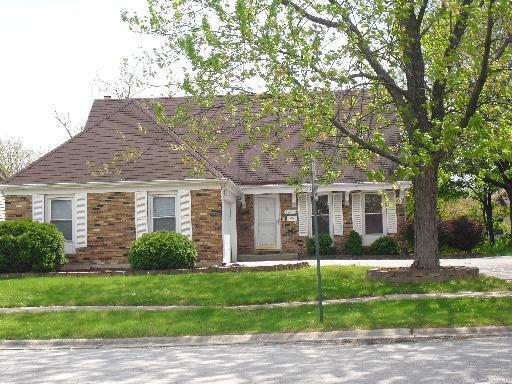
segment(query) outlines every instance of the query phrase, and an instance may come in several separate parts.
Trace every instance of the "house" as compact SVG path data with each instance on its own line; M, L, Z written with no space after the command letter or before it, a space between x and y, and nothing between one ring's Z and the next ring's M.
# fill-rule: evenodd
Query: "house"
M168 230L180 232L195 241L201 262L216 264L250 259L252 255L264 254L279 258L299 258L305 254L307 241L312 233L310 196L307 185L298 191L287 180L297 172L298 162L276 162L262 156L261 165L253 169L250 162L259 147L241 150L238 144L245 134L243 129L222 132L229 141L233 159L223 161L193 149L183 138L188 128L169 130L158 123L150 104L155 100L161 102L169 116L185 98L139 99L117 100L106 98L94 101L83 131L8 179L0 187L6 198L6 220L26 218L36 221L54 223L62 232L66 240L66 252L72 266L89 267L121 267L127 265L131 242L146 232ZM347 166L341 179L319 188L318 213L320 231L331 233L337 247L342 249L349 233L354 230L360 233L366 246L382 235L395 236L402 242L405 219L403 193L411 183L368 183L363 170ZM282 146L300 146L299 128L290 127L286 140L282 140ZM388 143L396 143L399 138L398 129L393 125L385 129L384 136ZM204 164L201 176L194 176L194 164ZM391 165L383 161L378 166L390 170ZM391 204L383 204L383 195L388 197Z
M5 219L5 199L2 193L0 193L0 221L4 221ZM2 183L7 179L5 175L0 168L0 184L4 184Z

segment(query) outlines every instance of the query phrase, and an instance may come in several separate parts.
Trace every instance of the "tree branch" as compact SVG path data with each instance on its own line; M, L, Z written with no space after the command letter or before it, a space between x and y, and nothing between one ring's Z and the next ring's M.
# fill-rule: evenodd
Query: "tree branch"
M392 161L400 165L404 165L403 161L399 157L380 148L366 141L360 137L354 134L344 127L342 123L334 117L331 119L331 123L337 128L339 132L346 136L363 148L382 157Z
M489 71L489 64L492 41L492 36L495 20L492 14L492 8L495 0L490 0L488 8L487 20L486 35L484 45L484 50L479 75L471 94L464 115L459 124L459 128L466 128L471 118L476 113L479 98L488 77Z

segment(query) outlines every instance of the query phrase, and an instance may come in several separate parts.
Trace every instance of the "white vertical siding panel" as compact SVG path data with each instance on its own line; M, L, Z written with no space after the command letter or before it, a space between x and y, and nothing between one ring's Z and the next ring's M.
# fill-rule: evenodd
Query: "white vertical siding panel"
M387 205L386 209L387 213L387 233L397 233L397 223L396 200L396 196L395 191L388 191L387 194Z
M144 192L135 192L135 216L136 238L138 238L148 232L148 205L147 192L143 191Z
M179 217L180 223L180 232L184 235L191 239L192 239L192 230L191 207L191 195L189 190L179 190L179 205L180 213Z
M75 195L75 213L76 217L75 232L75 248L82 248L87 247L87 193L79 193Z
M32 220L35 222L44 222L45 220L45 199L44 195L33 195L32 198Z
M359 192L355 193L352 193L352 218L353 230L363 236L363 219L362 214L363 216L362 205L362 194Z
M343 235L343 193L332 193L333 219L333 235L338 236Z
M308 199L308 195L305 193L300 193L298 196L298 208L299 230L299 236L305 237L309 236L309 218Z

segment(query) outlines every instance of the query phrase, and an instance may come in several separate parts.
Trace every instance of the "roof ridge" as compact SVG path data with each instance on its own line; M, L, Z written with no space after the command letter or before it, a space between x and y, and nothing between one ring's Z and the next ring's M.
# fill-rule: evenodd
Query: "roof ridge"
M164 127L157 121L155 117L148 113L142 106L138 100L134 99L135 105L147 116L165 133L169 134L176 140L180 143L184 145L188 152L198 160L203 161L206 165L209 171L213 173L216 177L223 178L227 178L222 172L209 162L207 158L192 148L181 136L177 134L172 130L166 127Z
M133 103L132 99L128 99L128 101L121 107L110 114L107 115L94 124L84 129L75 135L56 147L37 159L33 162L28 165L4 180L4 184L9 184L14 178L23 173L27 171L31 168L36 164L42 161L55 152L62 148L62 147L78 138L87 132L91 129L97 126L127 107L129 104ZM89 112L88 121L90 116ZM91 109L92 112L92 106Z

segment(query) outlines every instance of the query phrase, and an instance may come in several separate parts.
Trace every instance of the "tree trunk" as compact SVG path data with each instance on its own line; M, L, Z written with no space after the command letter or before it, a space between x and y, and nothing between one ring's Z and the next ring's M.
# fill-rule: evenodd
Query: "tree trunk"
M437 270L440 266L439 261L438 238L437 215L437 200L438 166L431 166L423 168L423 174L413 177L414 205L414 266L419 269Z
M495 241L495 238L493 222L493 217L492 194L488 190L485 194L483 201L484 201L484 218L486 225L487 232L490 243L494 245Z

